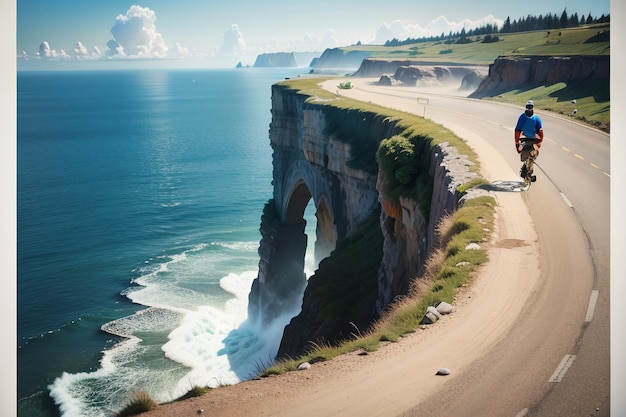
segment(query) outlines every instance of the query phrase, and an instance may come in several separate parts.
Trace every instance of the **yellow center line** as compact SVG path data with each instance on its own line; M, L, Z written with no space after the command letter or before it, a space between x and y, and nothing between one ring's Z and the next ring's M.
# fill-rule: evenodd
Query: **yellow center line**
M563 146L560 146L562 150L563 150L569 153L573 154L573 156L582 161L585 162L592 167L603 172L606 176L610 177L610 176L607 172L603 171L601 167L593 163L585 161L584 157L578 154L574 153L569 149Z

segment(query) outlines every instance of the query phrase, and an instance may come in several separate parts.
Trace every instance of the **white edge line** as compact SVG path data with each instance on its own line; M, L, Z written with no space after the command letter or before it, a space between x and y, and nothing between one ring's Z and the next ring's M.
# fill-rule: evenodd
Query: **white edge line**
M597 290L592 290L586 315L585 320L585 322L591 322L594 314L595 308L597 302L598 294L599 294Z
M577 355L566 355L561 361L559 365L551 377L548 381L549 383L560 382L567 371L573 362Z
M561 192L560 194L563 199L568 206L568 207L573 208L573 205L565 195Z

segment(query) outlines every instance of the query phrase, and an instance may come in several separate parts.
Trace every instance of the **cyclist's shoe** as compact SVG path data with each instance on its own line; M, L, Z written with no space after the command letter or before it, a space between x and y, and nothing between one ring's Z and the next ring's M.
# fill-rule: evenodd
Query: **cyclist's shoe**
M521 178L526 178L527 172L527 168L525 164L521 166L520 174Z

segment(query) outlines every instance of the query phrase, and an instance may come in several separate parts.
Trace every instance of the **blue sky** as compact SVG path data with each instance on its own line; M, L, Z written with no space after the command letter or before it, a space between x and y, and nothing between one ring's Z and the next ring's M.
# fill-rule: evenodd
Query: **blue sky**
M208 0L153 0L131 1L109 0L17 0L16 39L16 55L30 59L91 59L114 53L120 59L138 57L167 58L184 57L207 66L231 67L238 62L252 65L258 53L285 51L322 51L329 47L343 46L355 43L381 43L388 39L436 35L487 23L501 23L508 15L513 19L532 14L561 13L566 7L569 14L600 16L611 12L609 0L528 0L524 1L460 0L427 1L411 0L395 0L389 3L370 0L318 0L314 2L291 0L226 0L219 2Z

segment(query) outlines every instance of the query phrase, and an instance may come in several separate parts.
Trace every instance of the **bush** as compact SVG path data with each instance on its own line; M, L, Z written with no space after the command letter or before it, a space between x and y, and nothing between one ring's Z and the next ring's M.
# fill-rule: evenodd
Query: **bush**
M387 182L385 189L389 197L396 200L401 196L412 198L418 197L418 201L426 204L429 200L429 195L424 198L420 195L416 195L421 188L432 189L427 171L428 166L422 160L430 155L426 152L429 150L430 138L419 136L409 138L397 135L382 141L377 153L377 160Z
M116 417L125 417L134 416L142 413L148 411L153 410L159 405L147 392L143 391L136 391L131 394L133 398L129 402L123 409L116 414Z

